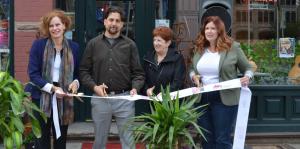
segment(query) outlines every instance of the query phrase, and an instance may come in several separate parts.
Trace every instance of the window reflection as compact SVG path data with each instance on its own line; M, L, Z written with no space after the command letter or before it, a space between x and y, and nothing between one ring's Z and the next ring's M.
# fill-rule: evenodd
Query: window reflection
M0 48L3 49L7 49L9 46L9 37L8 39L9 32L8 28L9 24L9 0L4 0L0 1Z
M9 51L9 9L10 1L8 0L1 0L0 3L0 71L5 71L7 67L8 63Z
M242 48L246 54L248 58L253 60L258 65L257 74L258 74L255 78L253 84L256 85L300 85L299 81L295 84L294 77L290 75L291 69L295 61L294 55L300 55L299 43L300 35L300 10L296 3L296 0L281 0L265 2L258 0L251 0L250 4L257 4L262 7L252 7L248 4L248 0L235 0L234 3L235 6L233 10L234 14L233 32L232 37L237 40L242 44ZM283 57L285 58L279 56L279 50L278 46L283 39L287 39L291 41L291 45L298 45L296 46L291 46L292 51L291 56ZM250 22L247 17L250 12Z
M104 21L104 15L109 7L112 6L118 6L122 8L125 12L125 18L126 18L124 26L122 33L123 34L134 40L135 38L134 21L135 23L135 1L120 1L122 0L108 1L96 0L96 11L97 29L97 33L99 34L103 32L104 30L103 19Z

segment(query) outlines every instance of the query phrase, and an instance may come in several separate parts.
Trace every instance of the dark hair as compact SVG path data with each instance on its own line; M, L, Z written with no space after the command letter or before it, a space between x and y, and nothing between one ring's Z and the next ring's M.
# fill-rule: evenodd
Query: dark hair
M109 7L107 10L107 11L104 16L104 19L107 19L110 14L113 13L119 13L121 18L121 21L124 22L125 22L125 15L124 17L125 13L122 8L121 8L117 6L111 6L113 7Z
M200 32L197 36L195 43L198 51L201 53L204 51L204 48L209 46L210 45L209 41L205 38L205 28L208 23L213 22L218 32L218 36L216 40L216 50L219 51L229 50L233 41L232 40L226 33L225 30L225 26L222 20L217 16L210 16L206 18L205 19L202 25Z
M41 22L39 30L40 30L41 36L46 37L50 37L49 28L50 23L52 19L52 18L56 17L60 18L61 22L65 25L66 28L65 31L70 29L71 25L71 21L70 17L66 16L64 11L60 10L54 10L50 12L45 15L46 16L41 17Z
M155 28L152 33L153 37L158 36L159 36L165 40L165 41L169 41L172 40L174 35L173 36L173 32L169 27L161 26L156 28Z

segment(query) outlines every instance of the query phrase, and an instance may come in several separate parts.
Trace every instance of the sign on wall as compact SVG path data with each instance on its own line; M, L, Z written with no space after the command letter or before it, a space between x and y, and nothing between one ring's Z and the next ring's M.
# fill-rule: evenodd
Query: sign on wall
M279 57L284 58L289 58L294 57L295 51L295 38L280 38L279 41L279 50L278 48Z
M155 27L163 26L170 27L170 20L166 19L156 19L155 22Z
M250 4L249 5L249 9L252 10L257 9L264 10L268 10L269 8L268 4L267 4L254 3Z

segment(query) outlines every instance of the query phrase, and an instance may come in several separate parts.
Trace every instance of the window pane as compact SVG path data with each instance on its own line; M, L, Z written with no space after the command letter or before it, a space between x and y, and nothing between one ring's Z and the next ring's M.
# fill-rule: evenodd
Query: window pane
M10 0L3 0L1 1L0 2L0 71L5 71L8 63L9 51L9 12L10 6L9 8L10 2Z
M262 11L258 11L258 21L259 23L263 23L263 12Z
M242 11L242 22L247 22L247 15L245 11Z
M105 13L110 6L118 6L122 8L125 12L125 22L123 29L122 34L134 40L135 36L134 22L135 22L134 18L135 14L135 1L130 1L118 0L110 1L96 0L96 12L97 28L98 26L97 32L100 33L104 31L104 23L103 25L104 18L103 18Z
M290 11L286 11L285 14L285 21L288 23L290 23L291 19L290 21Z
M236 14L236 20L237 22L241 22L241 11L237 11Z
M56 0L56 8L58 8L65 11L65 14L71 18L72 25L70 31L67 31L65 34L66 38L71 39L73 39L74 34L75 30L75 0L66 0L62 1L60 0Z
M296 0L291 0L291 5L296 5Z
M292 11L291 14L291 18L290 18L292 23L295 23L296 21L296 12Z
M269 23L273 24L274 22L274 12L271 11L269 14L269 20L270 22Z
M264 11L264 15L263 13L264 17L264 23L268 23L269 22L268 19L269 15L268 14L269 12L268 11Z
M254 0L250 1L260 4L258 6L268 5L268 8L258 7L257 8L253 6L250 12L250 24L247 19L248 7L247 3L239 4L237 0L233 10L236 15L234 26L232 30L234 39L240 42L244 51L248 57L251 57L258 67L257 72L258 73L255 77L253 84L257 85L300 85L300 81L296 84L293 77L289 75L296 57L300 55L299 43L300 37L300 29L298 13L299 6L295 6L297 0L277 0L280 6L277 10L277 5L269 1L259 1ZM280 53L281 47L286 47L290 50L284 54ZM287 46L276 47L280 43ZM248 32L251 32L251 38L248 37ZM250 43L250 53L248 49L248 43ZM289 41L288 44L283 43L282 41ZM240 19L242 22L237 23Z

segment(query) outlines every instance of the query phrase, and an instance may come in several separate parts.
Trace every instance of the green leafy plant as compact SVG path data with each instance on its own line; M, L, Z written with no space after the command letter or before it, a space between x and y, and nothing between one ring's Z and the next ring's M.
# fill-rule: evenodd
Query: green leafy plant
M10 149L14 148L14 145L18 149L22 147L23 141L24 140L22 135L25 129L22 119L25 114L28 114L32 124L32 131L35 136L39 138L41 135L40 126L38 121L32 112L38 111L46 122L46 117L35 104L31 102L30 94L24 91L24 87L19 81L15 79L7 72L0 72L0 132L0 136L3 138L5 147L6 149Z
M162 89L161 95L163 96L161 101L154 97L151 106L151 113L146 113L142 115L134 117L134 121L144 121L144 123L140 125L133 125L131 126L134 132L134 138L136 142L142 142L146 144L149 148L162 149L172 149L176 148L176 146L184 141L184 143L192 144L196 148L197 148L193 139L193 135L198 135L205 139L203 131L207 131L197 124L197 119L202 116L205 110L204 108L206 105L195 107L194 108L194 104L197 100L198 95L193 98L180 101L179 100L178 96L173 100L170 94L169 88L168 86L166 90ZM201 112L197 112L201 109Z
M254 81L253 84L258 84L263 85L261 84L276 85L280 85L288 83L288 73L294 63L294 58L282 58L278 57L278 52L276 48L276 44L277 44L276 40L264 40L262 41L258 41L254 43L251 44L250 47L246 44L241 43L241 47L249 59L254 61L258 67L256 71L260 73L265 73L269 75L265 76L258 76L254 77ZM296 46L295 51L296 51L295 55L299 55L300 53L299 48L300 48L298 44L296 44Z

